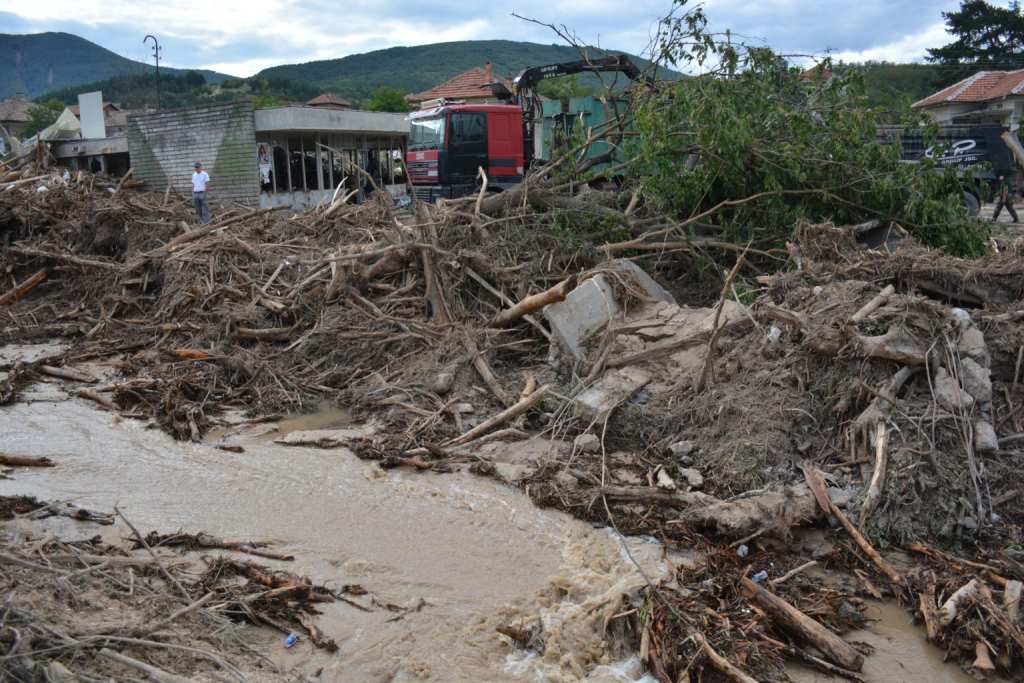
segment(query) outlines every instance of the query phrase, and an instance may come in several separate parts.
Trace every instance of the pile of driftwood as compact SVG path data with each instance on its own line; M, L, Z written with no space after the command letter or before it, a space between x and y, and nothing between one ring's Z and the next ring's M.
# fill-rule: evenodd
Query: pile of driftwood
M201 440L222 410L242 407L254 416L310 408L326 397L388 427L353 444L357 452L386 466L441 470L465 464L500 477L501 469L472 450L486 438L520 439L534 426L555 442L591 441L506 480L529 488L532 498L630 533L652 534L669 546L706 548L702 567L676 571L675 587L654 587L624 614L647 666L659 680L684 680L698 670L740 682L770 672L787 656L854 679L862 658L833 633L857 623L843 603L892 595L920 613L934 642L984 665L980 642L996 667L1012 668L1022 656L1015 598L1024 572L996 552L1024 523L1015 451L1022 441L1024 278L1020 244L1000 244L1000 252L973 263L950 258L904 242L891 254L899 230L883 222L847 227L799 225L787 245L772 240L734 246L721 238L706 211L679 222L649 209L633 194L612 195L540 178L503 193L400 211L388 203L329 205L301 216L220 203L209 226L193 225L187 202L169 195L125 191L129 183L25 165L18 179L0 182L2 340L25 343L59 337L71 346L57 357L11 368L0 401L16 400L19 390L42 377L55 378L102 409L155 419L177 437ZM643 318L648 302L625 277L612 283L628 321L615 319L589 337L585 362L566 362L541 311L597 272L608 255L629 256L667 285L681 305L708 306L710 327L697 335L662 342L666 325ZM829 519L837 525L838 549L814 562L851 571L848 591L826 588L804 573L809 558L770 547L764 539ZM576 415L575 400L611 374L633 370L651 378L642 393L620 396L599 424ZM888 556L881 539L923 561L909 571ZM79 366L88 360L112 363L117 375L109 380ZM199 549L209 538L174 536L153 541ZM543 636L521 634L516 643L533 648ZM969 561L936 546L969 548Z

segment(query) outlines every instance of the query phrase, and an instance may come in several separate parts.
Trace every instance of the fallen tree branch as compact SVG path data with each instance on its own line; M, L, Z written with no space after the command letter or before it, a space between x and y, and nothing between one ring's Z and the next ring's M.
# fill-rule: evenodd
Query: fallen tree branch
M577 277L573 275L545 291L527 297L512 307L496 315L489 324L490 327L505 327L519 319L547 305L565 300L570 291L576 286Z
M463 445L478 438L497 426L501 425L524 413L540 402L553 386L548 383L507 409L489 419L462 435L446 442L441 445L447 448Z
M0 297L0 305L4 305L12 303L22 297L47 277L48 270L44 268L33 275L29 278Z

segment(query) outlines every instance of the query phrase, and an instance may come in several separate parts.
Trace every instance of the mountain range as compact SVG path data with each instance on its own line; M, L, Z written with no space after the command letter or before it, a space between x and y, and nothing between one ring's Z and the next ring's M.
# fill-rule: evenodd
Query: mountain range
M500 76L514 75L525 67L576 61L582 59L576 49L566 45L533 43L504 40L474 40L442 43L409 47L394 47L335 59L272 67L257 73L257 77L295 81L307 81L345 98L362 99L383 85L413 93L424 91L474 67L482 68L490 60L493 74Z
M154 65L128 59L76 35L60 32L21 35L0 33L0 100L20 92L31 98L51 91L106 79L120 75L153 72ZM215 71L196 69L211 83L217 83L230 76ZM184 75L188 69L162 67L160 72Z

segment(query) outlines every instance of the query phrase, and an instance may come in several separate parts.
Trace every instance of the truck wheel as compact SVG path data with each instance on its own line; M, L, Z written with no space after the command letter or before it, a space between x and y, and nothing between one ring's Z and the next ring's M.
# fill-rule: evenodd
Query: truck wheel
M977 217L980 213L980 203L978 199L974 194L965 191L963 194L963 201L969 217Z

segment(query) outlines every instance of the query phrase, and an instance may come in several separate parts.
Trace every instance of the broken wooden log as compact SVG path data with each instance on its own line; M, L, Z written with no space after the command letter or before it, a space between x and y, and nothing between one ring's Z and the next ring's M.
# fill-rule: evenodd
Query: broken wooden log
M892 568L860 533L843 513L831 500L828 496L826 488L820 475L809 466L805 465L803 469L806 480L819 504L825 513L831 515L837 519L858 545L869 557L894 583L901 584L904 579Z
M44 365L39 367L43 373L51 376L72 381L87 383L97 383L99 379L85 372L65 367L57 367Z
M111 399L92 389L80 387L77 392L79 396L95 402L107 409L113 411L119 410L117 406Z
M265 543L258 543L251 541L234 541L216 538L207 534L197 534L195 538L198 545L207 548L214 548L230 550L265 558L286 561L294 561L294 556L290 554L275 553L270 551L262 550L260 546L265 546Z
M947 628L954 622L962 607L972 602L978 596L979 584L977 579L972 579L962 586L949 597L938 610L939 618L939 625L943 628Z
M275 328L255 329L239 327L235 329L235 337L240 340L257 340L267 342L283 342L290 341L293 328L289 327L285 328Z
M755 601L776 623L799 636L822 653L827 660L845 669L856 672L860 671L864 662L864 657L845 641L822 625L763 587L744 577L740 580L743 594Z
M869 315L882 305L895 291L894 285L888 285L883 290L864 306L852 315L849 321L850 325L859 325Z
M0 465L16 467L53 467L58 464L47 457L33 458L0 454Z
M514 306L496 315L489 324L490 327L505 327L525 316L547 305L563 301L576 284L577 276L571 276L545 291L527 297Z
M16 301L22 297L47 277L48 270L44 268L33 275L29 278L0 297L0 305L4 305L12 303Z

